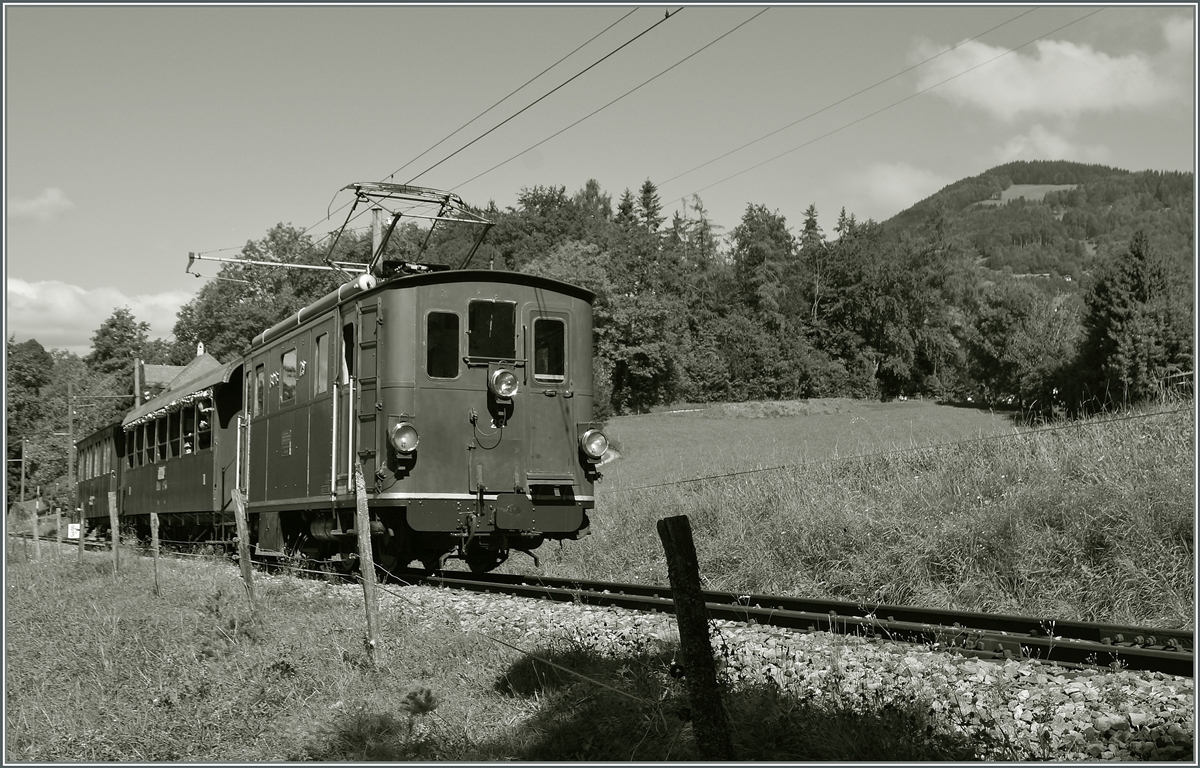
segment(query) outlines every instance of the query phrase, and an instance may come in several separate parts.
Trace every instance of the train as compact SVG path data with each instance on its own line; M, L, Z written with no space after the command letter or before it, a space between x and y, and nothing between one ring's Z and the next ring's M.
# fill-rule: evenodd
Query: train
M163 540L232 542L236 534L236 500L242 503L255 556L326 563L350 569L358 559L355 517L359 495L366 497L374 562L388 571L415 563L430 571L457 557L475 572L491 571L516 551L530 555L547 540L579 539L588 534L608 438L593 417L593 293L576 285L523 273L407 262L386 267L380 245L360 275L254 337L245 355L223 363L202 351L156 396L77 443L76 504L86 535L107 534L114 516L121 528L149 537L151 512L157 514ZM429 196L433 191L393 185L355 186L360 198ZM444 197L437 218L448 218Z

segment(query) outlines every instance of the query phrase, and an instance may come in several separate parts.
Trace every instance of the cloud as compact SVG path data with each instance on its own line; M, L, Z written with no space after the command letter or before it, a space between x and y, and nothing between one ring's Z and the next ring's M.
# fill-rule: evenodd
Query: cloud
M32 219L42 221L48 221L60 214L75 207L74 203L68 199L61 189L54 187L43 190L38 196L31 199L26 199L11 197L7 199L6 215L10 219Z
M150 338L170 337L180 306L194 298L194 292L177 291L129 296L114 288L85 289L78 286L58 281L29 282L19 278L7 277L6 336L15 335L17 342L35 338L47 349L58 348L84 355L90 352L91 337L104 321L119 307L128 306L136 319L150 324Z
M1169 52L1186 55L1191 59L1194 41L1194 19L1189 15L1174 16L1163 22L1163 33Z
M1106 164L1112 162L1111 152L1106 146L1076 144L1064 136L1054 133L1039 124L1033 126L1027 134L1015 136L994 151L997 163L1002 163L1018 160L1063 160L1088 163Z
M883 221L938 191L955 180L940 175L927 169L918 168L903 162L881 162L873 164L849 177L850 197L854 198L853 208L847 207L847 212L853 212L860 221L872 218L878 221Z
M928 88L972 67L978 68L934 88L929 92L953 103L979 108L1001 119L1010 120L1024 115L1074 117L1084 113L1146 108L1167 102L1177 94L1177 87L1159 72L1149 57L1138 54L1111 56L1087 46L1063 41L1044 40L1034 44L1031 54L1020 51L1003 55L1007 49L972 41L934 60L921 69L917 85L918 90ZM925 59L937 52L926 42L912 56ZM1169 27L1168 41L1177 40L1180 34L1176 27Z

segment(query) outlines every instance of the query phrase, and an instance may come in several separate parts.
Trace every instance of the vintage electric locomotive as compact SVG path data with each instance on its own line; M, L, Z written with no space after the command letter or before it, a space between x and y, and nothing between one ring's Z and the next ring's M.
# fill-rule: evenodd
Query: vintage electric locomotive
M96 477L80 472L79 503L89 528L108 526L109 504L116 504L120 522L148 532L150 511L159 513L165 538L229 540L233 526L233 490L244 499L256 554L342 563L352 563L358 535L353 529L359 481L368 504L376 561L388 569L418 561L431 570L458 556L475 571L490 571L516 550L530 554L547 539L576 539L586 534L606 438L592 418L592 294L581 287L520 273L411 264L388 273L375 260L363 274L257 336L245 357L223 364L202 353L177 376L168 390L127 414L118 428L107 428L79 443L80 456L109 453L111 493L97 493ZM398 195L430 193L413 188L371 184L369 193Z

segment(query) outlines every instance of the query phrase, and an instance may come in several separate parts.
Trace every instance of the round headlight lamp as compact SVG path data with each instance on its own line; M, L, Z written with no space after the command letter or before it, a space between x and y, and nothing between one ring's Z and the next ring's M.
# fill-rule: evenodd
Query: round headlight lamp
M580 442L581 448L585 455L592 459L600 459L608 449L609 444L607 438L600 430L594 429L588 429L581 437Z
M489 375L488 385L490 390L495 396L503 398L510 398L517 393L519 387L517 378L513 372L507 369L502 368L498 368Z
M408 422L401 422L392 426L389 430L389 441L398 454L409 454L416 450L419 443L419 435L414 425Z

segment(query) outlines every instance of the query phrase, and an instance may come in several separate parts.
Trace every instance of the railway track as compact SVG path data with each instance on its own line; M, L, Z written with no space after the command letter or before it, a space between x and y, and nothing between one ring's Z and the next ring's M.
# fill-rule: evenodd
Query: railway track
M1116 668L1159 672L1186 677L1194 677L1193 634L1191 630L1151 628L887 605L867 606L847 601L817 600L708 590L704 592L709 618L753 623L802 631L823 631L908 642L985 659L1032 659L1069 668ZM492 574L483 575L449 572L428 575L406 572L395 575L402 581L549 600L674 613L670 587Z
M1070 669L1115 668L1156 672L1194 678L1194 631L1182 629L1155 628L892 605L869 606L853 602L704 590L706 606L710 618L811 632L822 631L910 643L984 659L1032 659ZM674 614L671 587L539 577L445 571L429 574L423 571L403 570L389 575L399 582L555 601ZM268 568L311 573L330 578L345 575L259 562ZM84 542L88 548L108 548L108 542Z

